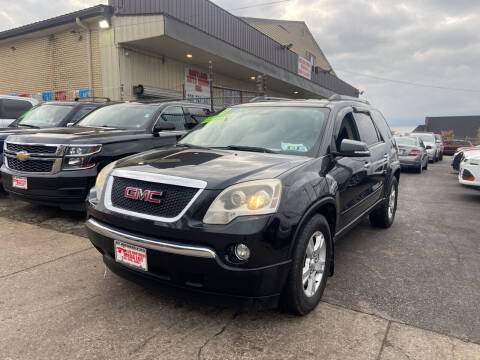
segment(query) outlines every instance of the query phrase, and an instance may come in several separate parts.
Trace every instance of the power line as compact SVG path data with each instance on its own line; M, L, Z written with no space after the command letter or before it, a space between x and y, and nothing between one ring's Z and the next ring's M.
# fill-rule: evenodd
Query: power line
M480 90L475 89L455 88L442 86L425 84L412 82L408 81L394 79L390 79L373 75L366 74L362 73L353 72L348 70L341 70L337 69L334 71L344 72L360 76L367 77L379 80L407 85L428 88L432 88L444 90L458 91L475 93L480 92Z
M266 3L262 3L254 5L237 8L231 9L226 10L228 11L233 11L246 9L258 7L271 5L279 3L288 2L291 0L281 0L279 1L270 2Z

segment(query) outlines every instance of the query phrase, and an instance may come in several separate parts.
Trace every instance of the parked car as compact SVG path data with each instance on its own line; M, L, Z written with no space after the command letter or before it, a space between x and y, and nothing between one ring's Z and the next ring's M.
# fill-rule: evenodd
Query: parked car
M4 95L0 95L0 128L4 128L7 127L20 116L28 110L34 106L38 104L38 102L36 99L25 97Z
M435 134L436 143L439 148L439 160L443 160L444 148L444 144L442 136L439 134Z
M59 127L65 127L70 124L74 124L89 113L102 106L111 104L107 98L106 101L101 102L87 101L67 102L63 101L55 102L47 102L33 107L29 110L21 115L5 129L0 129L0 167L3 162L3 156L1 156L4 147L3 144L6 138L11 135L28 134L36 131L33 129L39 129Z
M476 146L478 147L459 148L455 153L452 159L452 163L451 164L452 168L456 171L460 171L460 166L461 162L467 158L469 158L475 156L479 153L480 153L480 146Z
M470 141L462 140L445 140L444 143L444 154L447 155L454 155L456 151L460 148L472 147L473 145Z
M429 161L426 148L423 142L419 137L413 136L394 136L397 145L400 164L403 169L410 168L415 169L418 173L422 173L422 170L427 170Z
M425 145L428 153L429 161L433 162L437 162L439 159L440 150L438 144L437 146L435 135L434 133L424 132L415 132L417 133L412 133L409 135L415 136L421 139Z
M29 201L55 206L71 210L83 210L86 197L99 171L106 165L123 157L140 152L173 144L192 127L209 115L208 108L203 105L177 102L161 103L143 103L134 102L113 104L94 111L85 117L74 126L65 128L42 129L27 135L11 135L6 139L4 149L4 163L2 167L2 180L4 189L14 197Z
M460 169L458 177L460 183L464 185L471 186L480 189L480 148L479 151L473 152L472 156L466 158L462 161L460 165Z
M175 147L138 154L112 163L102 170L88 198L87 228L90 240L103 256L106 266L125 277L154 279L161 285L171 285L189 291L229 296L265 306L274 306L280 303L293 313L305 314L315 308L323 293L328 275L333 275L334 259L334 242L368 214L373 226L387 228L393 224L396 211L400 168L395 144L390 130L381 113L366 102L338 95L330 100L259 102L235 106L205 120L182 139Z

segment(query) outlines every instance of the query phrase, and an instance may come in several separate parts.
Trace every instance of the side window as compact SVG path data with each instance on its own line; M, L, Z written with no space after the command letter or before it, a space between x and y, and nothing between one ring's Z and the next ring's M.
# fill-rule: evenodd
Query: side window
M392 137L392 133L390 128L382 114L378 111L374 109L371 113L376 125L384 139L389 139Z
M425 148L425 146L422 140L423 139L418 138L419 143L422 148Z
M171 122L171 123L175 124L175 130L185 130L185 118L184 113L182 107L178 106L170 106L162 113L161 118L165 121Z
M342 121L341 125L336 141L336 146L339 151L342 140L346 139L355 140L359 141L360 139L357 128L353 119L353 115L350 113L346 115Z
M210 116L210 112L208 109L204 108L197 108L189 107L188 110L192 119L196 121L196 123L200 123L208 117Z
M0 102L0 118L15 119L19 117L32 107L31 103L27 101L11 99L2 99Z
M97 107L90 106L86 106L84 107L83 107L79 110L77 112L72 118L70 121L70 122L74 123L78 121L91 112L97 108Z
M358 129L361 141L365 142L368 145L372 145L377 143L381 141L377 132L377 130L370 116L364 113L355 113L354 115L356 124Z

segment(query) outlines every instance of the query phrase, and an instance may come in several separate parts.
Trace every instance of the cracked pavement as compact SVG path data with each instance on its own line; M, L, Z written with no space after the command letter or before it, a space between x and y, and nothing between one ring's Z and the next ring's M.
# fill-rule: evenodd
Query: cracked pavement
M448 158L441 163L431 165L425 175L402 174L398 215L395 225L387 231L372 229L365 222L338 242L335 275L329 280L323 300L314 312L304 317L296 317L276 311L244 311L208 305L158 294L155 289L141 286L123 279L106 270L98 253L84 236L83 215L17 202L0 195L0 343L0 360L41 359L357 359L480 359L480 276L480 237L478 233L480 192L461 187L450 172Z

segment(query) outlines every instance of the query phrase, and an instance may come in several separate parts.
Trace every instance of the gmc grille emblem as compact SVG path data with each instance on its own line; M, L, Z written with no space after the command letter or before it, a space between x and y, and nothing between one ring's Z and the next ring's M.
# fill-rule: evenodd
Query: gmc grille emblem
M159 204L161 200L159 199L164 196L164 193L150 190L143 190L139 188L131 187L126 187L125 190L124 197L130 199L144 201L152 203Z

